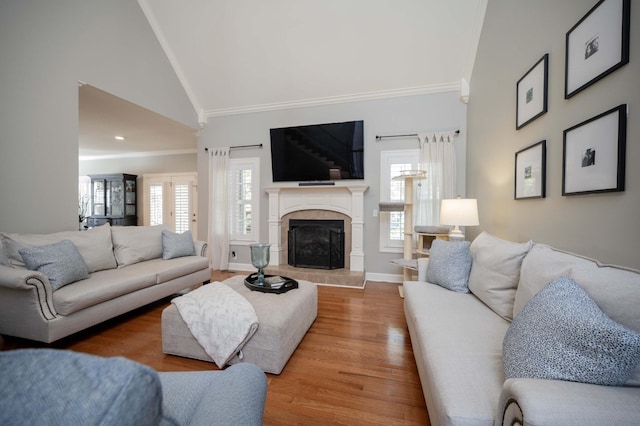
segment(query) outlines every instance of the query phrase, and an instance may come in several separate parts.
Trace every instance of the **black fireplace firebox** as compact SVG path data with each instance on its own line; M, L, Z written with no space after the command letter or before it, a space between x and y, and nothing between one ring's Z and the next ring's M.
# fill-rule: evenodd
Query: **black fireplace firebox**
M326 269L335 269L344 268L344 220L319 220L293 219L289 221L288 240L288 264L296 267Z

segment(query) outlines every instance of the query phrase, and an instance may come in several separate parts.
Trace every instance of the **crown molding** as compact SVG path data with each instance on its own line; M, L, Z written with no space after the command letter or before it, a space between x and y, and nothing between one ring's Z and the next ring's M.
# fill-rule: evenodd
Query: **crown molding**
M228 108L202 111L207 118L244 114L263 112L287 109L311 107L343 103L355 102L399 97L421 95L448 92L456 92L460 90L460 82L425 86L420 86L398 89L328 97L286 102L273 103L233 108Z
M161 47L162 48L188 97L197 114L201 109L199 103L181 67L163 33L159 24L148 3L148 0L138 0L138 3L141 8Z

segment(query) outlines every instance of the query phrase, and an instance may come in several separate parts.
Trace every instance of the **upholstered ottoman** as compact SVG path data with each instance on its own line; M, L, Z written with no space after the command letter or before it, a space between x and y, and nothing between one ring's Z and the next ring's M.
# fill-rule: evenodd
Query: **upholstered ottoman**
M252 291L244 286L244 276L234 276L223 282L245 297L252 305L258 318L259 325L257 331L242 350L243 360L236 356L229 363L247 362L255 364L268 373L279 374L317 316L317 290L316 285L307 281L298 280L299 288L280 294L274 294ZM164 353L213 362L213 361L193 336L177 310L176 305L172 304L162 312L162 347Z

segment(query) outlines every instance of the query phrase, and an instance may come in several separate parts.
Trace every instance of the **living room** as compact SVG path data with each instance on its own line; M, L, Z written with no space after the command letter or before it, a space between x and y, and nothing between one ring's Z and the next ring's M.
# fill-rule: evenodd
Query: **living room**
M78 129L78 81L82 81L200 131L200 122L207 121L198 139L195 162L199 179L198 217L208 217L207 148L262 143L263 149L235 151L234 158L259 157L261 188L272 186L267 132L274 127L364 119L366 144L364 209L365 215L364 268L373 280L399 281L402 271L389 262L399 254L380 251L380 218L373 215L381 200L379 176L381 150L417 149L417 139L376 142L375 135L447 130L461 130L455 141L460 162L456 188L463 197L478 199L480 226L465 229L467 241L486 231L517 243L532 239L609 263L635 268L640 267L640 227L633 224L640 206L640 169L631 166L640 161L637 139L640 125L632 116L639 106L640 89L633 78L640 74L640 34L632 29L640 22L640 8L631 8L630 62L569 100L564 97L565 35L597 1L540 2L488 0L470 76L468 104L460 101L462 74L440 91L402 94L407 87L394 87L393 97L337 99L335 103L287 105L286 109L253 111L248 108L239 114L210 114L206 119L194 107L192 88L185 88L172 65L138 2L122 0L113 2L68 1L61 5L48 2L3 2L0 17L0 31L2 112L0 126L3 130L0 161L0 193L6 201L0 204L0 230L8 232L43 233L77 229ZM583 195L563 195L563 131L622 103L628 106L625 191ZM516 83L544 54L549 54L549 100L547 113L516 131ZM514 200L514 153L543 139L547 142L546 197L532 200ZM268 239L267 194L262 193L260 216L260 240ZM237 246L238 263L250 263L247 246ZM201 221L197 238L206 239L206 221ZM356 87L339 94L350 95L364 91ZM398 71L412 64L394 64Z

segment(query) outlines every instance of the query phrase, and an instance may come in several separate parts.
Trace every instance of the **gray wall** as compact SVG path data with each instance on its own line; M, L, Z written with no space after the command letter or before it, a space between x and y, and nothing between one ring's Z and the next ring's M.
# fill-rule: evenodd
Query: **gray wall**
M197 128L197 116L137 2L130 0L61 0L57 1L39 0L20 1L0 0L0 145L0 230L15 232L48 232L77 229L78 129L78 81L84 81L113 94L192 127Z
M471 83L471 94L468 106L467 195L479 198L480 227L468 228L467 235L474 238L482 229L511 240L520 241L531 239L609 262L640 268L640 228L638 221L640 210L640 130L640 86L638 82L640 71L640 6L632 2L630 63L568 100L564 100L565 34L595 4L597 0L577 0L567 1L489 0ZM629 106L626 153L626 191L616 193L562 196L562 158L563 130L623 103ZM519 130L515 130L516 83L545 53L549 53L549 108L546 114ZM547 196L543 199L514 201L514 156L516 151L543 139L547 139Z
M396 139L376 142L375 135L416 133L420 131L461 129L461 135L456 138L459 172L458 182L459 192L464 195L466 143L466 105L460 101L458 92L432 94L302 108L211 118L199 140L198 170L201 177L207 174L207 157L204 153L204 147L242 145L263 143L265 148L232 151L231 158L260 157L261 188L272 186L269 134L269 128L358 120L364 120L365 144L365 182L370 187L364 196L365 222L365 269L368 274L373 273L397 275L403 273L399 267L388 264L390 260L403 254L379 253L379 219L372 215L380 200L380 150L418 149L418 138ZM260 233L262 241L268 241L268 199L266 193L261 191ZM204 178L199 181L199 217L206 217L208 184ZM230 247L238 253L238 259L232 262L251 264L248 247ZM201 224L199 230L200 238L206 238L206 227Z

